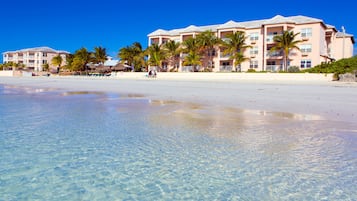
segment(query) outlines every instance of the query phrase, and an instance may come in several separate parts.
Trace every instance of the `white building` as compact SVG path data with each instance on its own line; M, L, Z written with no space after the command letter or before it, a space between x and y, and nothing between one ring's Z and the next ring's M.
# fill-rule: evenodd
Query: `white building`
M64 51L54 50L54 49L47 47L36 47L34 48L30 48L13 51L8 51L3 53L3 62L6 63L11 62L19 64L23 64L27 69L34 71L42 71L45 64L49 64L49 69L55 69L58 67L54 65L51 63L53 57L60 55L62 58L62 65L66 65L66 55L70 54L68 53L70 52Z
M239 31L244 32L246 37L245 44L252 46L244 52L244 57L249 59L240 64L241 70L246 71L249 69L254 69L260 71L275 71L282 68L283 60L283 55L281 51L269 52L274 45L273 37L287 31L292 31L299 34L296 39L302 42L298 44L301 51L295 49L290 52L288 66L296 66L302 69L310 68L322 63L349 57L353 56L353 46L355 42L353 35L338 31L333 25L326 24L323 20L304 16L294 16L286 17L278 15L272 18L267 19L237 22L231 21L221 24L202 26L197 26L191 25L185 28L181 28L169 30L158 29L148 35L148 45L156 44L160 45L172 40L180 43L201 33L208 30L214 32L215 36L225 41L227 35ZM213 71L229 71L233 70L233 61L228 55L224 55L222 47L216 47L216 51L213 56ZM183 66L183 62L185 55L181 54L179 65L179 71L185 71L185 66Z

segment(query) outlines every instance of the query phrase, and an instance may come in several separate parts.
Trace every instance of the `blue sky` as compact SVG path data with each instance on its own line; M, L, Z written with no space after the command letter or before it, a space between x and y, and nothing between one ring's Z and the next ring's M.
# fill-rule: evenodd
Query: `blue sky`
M346 32L357 36L357 16L353 0L346 0L339 4L335 1L335 5L322 0L276 1L262 1L216 0L196 1L192 0L166 1L153 0L149 1L141 0L103 0L99 1L77 0L63 0L59 1L39 0L18 0L16 1L2 1L0 15L2 21L0 31L0 52L32 47L47 46L60 50L65 50L72 52L83 47L92 50L97 46L105 47L110 56L116 56L120 48L129 45L136 41L147 47L147 35L159 28L166 29L182 28L191 25L207 25L224 23L230 20L243 21L271 18L278 14L285 16L302 15L322 19L325 23L333 25L339 30L345 25ZM357 48L355 44L355 54Z

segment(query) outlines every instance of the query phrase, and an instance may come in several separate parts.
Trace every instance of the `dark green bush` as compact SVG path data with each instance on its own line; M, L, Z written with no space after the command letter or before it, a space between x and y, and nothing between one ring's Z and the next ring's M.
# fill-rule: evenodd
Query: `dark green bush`
M339 78L337 77L341 74L348 73L352 73L357 70L357 56L354 56L354 57L343 59L334 62L328 63L323 63L314 67L315 68L308 69L303 71L303 72L318 73L334 73L334 78Z
M295 66L290 66L288 69L288 73L299 73L300 71L299 67Z

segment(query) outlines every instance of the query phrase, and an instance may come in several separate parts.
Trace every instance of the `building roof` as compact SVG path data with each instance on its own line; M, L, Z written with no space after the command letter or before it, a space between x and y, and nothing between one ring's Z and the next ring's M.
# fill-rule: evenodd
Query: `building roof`
M41 52L54 53L58 53L69 54L69 52L61 50L55 50L49 47L44 46L42 47L38 47L22 49L14 51L9 51L2 53L4 54L11 53L28 52Z
M351 34L341 32L337 32L336 34L336 38L343 38L344 37L351 38L353 45L355 43L354 36Z
M274 24L289 23L294 24L317 23L322 23L324 22L320 19L314 18L300 15L294 16L286 17L279 15L277 15L269 19L255 20L238 22L231 20L223 24L203 26L199 26L191 25L187 27L179 29L167 30L165 30L159 29L153 32L148 35L149 37L154 36L167 35L171 36L180 35L181 33L196 32L202 32L208 30L217 31L218 29L237 28L246 28L244 29L258 28L262 26L263 25L270 24Z
M295 21L291 19L284 17L280 15L277 15L272 18L267 20L263 23L264 25L269 24L274 24L289 23L295 23Z
M232 28L243 27L245 26L237 22L231 20L223 24L218 26L217 29L225 29Z
M119 60L107 60L104 62L104 66L114 66L118 64L119 62Z

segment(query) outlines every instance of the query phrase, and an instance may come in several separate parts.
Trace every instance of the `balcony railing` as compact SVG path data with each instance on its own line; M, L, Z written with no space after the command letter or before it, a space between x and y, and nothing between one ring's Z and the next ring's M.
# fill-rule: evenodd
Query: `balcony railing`
M222 52L220 52L220 58L227 58L231 57L231 54L225 54Z
M282 65L267 65L266 67L266 71L275 72L282 70Z
M275 42L274 41L274 37L282 34L278 34L276 35L267 35L266 38L266 42L271 43Z
M220 71L223 72L231 72L233 70L233 66L227 65L221 65L220 67Z
M273 52L268 51L266 54L266 56L271 57L278 57L283 56L283 53L279 51L271 51Z

